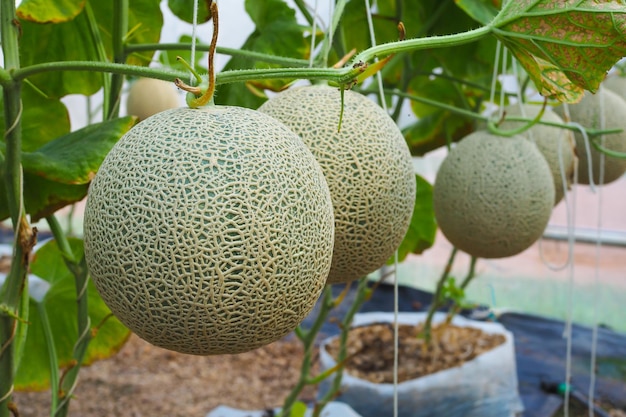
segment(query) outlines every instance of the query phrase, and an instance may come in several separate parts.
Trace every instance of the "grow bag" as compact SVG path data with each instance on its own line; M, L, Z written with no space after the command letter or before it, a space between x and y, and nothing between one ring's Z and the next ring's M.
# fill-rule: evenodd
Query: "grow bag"
M498 323L480 322L456 316L452 323L458 326L468 326L480 329L485 332L502 334L506 341L501 345L476 357L460 366L448 369L398 384L398 410L401 417L512 417L524 410L518 392L518 388L513 335ZM345 371L337 400L346 403L364 417L393 416L393 384L377 384L353 376ZM393 321L393 314L374 312L357 314L354 321L354 326ZM326 347L332 338L324 340L320 348L320 362L322 371L333 367L336 363L333 357L327 352ZM401 324L415 325L425 319L426 313L400 313L397 321ZM332 377L320 384L318 396L322 396L328 391L331 383ZM435 317L435 323L444 319L446 314L437 313Z

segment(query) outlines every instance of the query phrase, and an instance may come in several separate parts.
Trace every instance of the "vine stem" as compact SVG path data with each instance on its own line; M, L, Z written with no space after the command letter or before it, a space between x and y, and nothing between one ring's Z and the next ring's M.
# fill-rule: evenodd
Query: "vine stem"
M301 392L308 383L313 359L313 351L316 337L327 318L334 305L332 297L332 287L328 285L325 287L320 305L320 309L311 328L305 331L298 327L298 337L302 342L304 349L304 355L301 367L299 378L297 382L284 401L282 407L280 414L281 417L288 417Z
M58 405L53 415L57 417L66 417L69 411L69 404L78 380L78 374L86 353L88 345L92 338L90 318L88 314L88 298L87 294L88 276L87 268L84 257L79 260L72 249L62 227L55 216L51 216L45 217L59 249L63 256L67 266L74 276L75 280L77 309L77 318L78 338L74 345L72 366L66 370L61 382L58 394Z
M455 258L458 251L457 247L453 247L445 267L437 283L432 302L429 308L426 319L423 326L422 333L426 346L430 344L432 336L432 321L435 313L442 305L441 295L445 281L449 275Z
M216 76L216 85L228 83L270 79L322 79L341 84L350 84L363 70L362 65L353 65L342 69L324 68L283 68L240 70L222 72ZM456 34L411 39L387 43L369 48L356 55L352 62L358 64L396 53L407 52L431 48L440 48L477 41L490 34L492 30L491 26L484 26L477 29ZM29 76L44 72L57 71L84 70L108 72L128 75L145 76L172 81L183 73L120 64L83 61L66 61L37 64L14 71L12 75L12 80L21 80ZM4 85L9 81L4 81L4 77L0 77L0 81Z
M341 323L341 333L339 337L339 350L336 364L344 364L347 358L347 343L349 334L354 316L358 312L362 305L371 295L372 289L368 288L368 278L364 277L359 280L355 298ZM316 404L313 411L313 417L319 417L325 406L340 393L342 378L343 380L343 366L340 366L336 371L330 388L325 394Z
M25 214L22 189L21 144L21 118L22 114L21 89L21 81L12 80L3 84L4 120L5 124L4 139L5 144L4 161L4 181L6 189L6 196L14 233L13 251L10 271L0 291L0 376L0 417L7 417L12 413L17 413L17 408L12 402L12 395L17 364L22 352L21 337L25 337L26 325L18 330L18 322L27 322L27 310L23 304L28 302L23 296L27 287L27 272L30 252L36 241L36 229L32 229ZM1 1L0 6L0 43L2 44L4 60L4 70L11 72L20 69L19 53L19 37L21 28L16 16L15 1Z
M309 66L308 60L285 57L240 49L237 49L217 46L215 52L218 54L241 57L250 59L262 62L279 64L292 67L302 67L304 68ZM191 44L187 43L148 43L146 44L135 44L127 45L125 49L128 54L135 52L152 51L159 51L178 50L182 51L191 49ZM196 44L196 51L208 52L212 46L206 44Z
M113 26L112 34L113 56L113 62L122 64L126 62L125 40L128 30L128 20L129 0L114 0L113 5ZM108 109L105 109L105 120L109 120L118 116L121 93L124 80L124 75L113 73L110 84L110 90L104 93L109 95L108 101L109 105Z
M477 41L492 33L492 28L489 24L476 29L456 34L418 38L386 43L371 47L363 51L354 57L354 62L368 62L376 58L380 58L391 54L398 53L409 52L423 49L440 48L451 46L458 46L467 43Z

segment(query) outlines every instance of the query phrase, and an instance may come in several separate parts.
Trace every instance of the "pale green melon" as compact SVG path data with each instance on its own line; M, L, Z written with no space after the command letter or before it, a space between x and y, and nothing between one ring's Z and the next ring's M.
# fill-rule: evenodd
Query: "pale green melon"
M345 105L341 129L338 133L341 108L341 97L338 89L325 86L306 86L284 91L263 104L259 110L276 118L284 123L300 136L316 157L322 168L330 188L335 214L335 247L328 283L348 282L364 276L383 266L400 244L408 229L415 201L416 183L410 153L402 134L393 120L382 108L363 95L350 91L345 91Z
M105 302L122 322L141 337L157 346L185 353L202 355L244 352L275 341L292 331L310 313L324 286L331 264L334 235L334 220L330 193L322 172L310 151L292 131L267 115L248 109L218 106L199 110L180 108L159 113L138 124L125 135L107 156L90 187L86 206L84 227L86 260L92 279Z
M127 114L135 116L139 118L139 120L143 120L159 112L179 107L181 106L181 99L173 83L157 79L147 78L140 78L132 83L126 101Z
M563 171L568 189L572 182L575 167L576 157L574 140L571 131L561 128L545 125L539 123L519 134L534 142L548 163L551 171L555 188L555 205L561 201L565 192L561 172ZM524 104L508 106L505 110L505 116L517 116L533 119L541 112L542 105ZM542 121L564 124L563 120L548 107L542 116ZM498 127L502 129L511 130L523 126L527 122L505 120Z
M609 89L601 87L595 95L587 92L579 103L568 105L569 116L572 122L578 123L584 127L598 130L611 128L624 129L619 133L604 135L603 139L597 138L604 147L611 150L626 153L626 101ZM589 164L590 160L594 184L600 184L601 153L590 144L590 153L587 152L583 135L578 130L574 134L576 145L576 149L579 161L578 168L578 183L583 184L590 184ZM604 172L602 184L607 184L620 178L626 171L626 159L604 155ZM565 119L565 109L563 104L555 108L556 112Z
M439 227L448 240L459 249L473 256L484 258L499 258L512 256L526 250L542 235L552 212L555 191L551 171L545 159L534 144L522 136L504 137L496 136L485 131L477 131L464 138L450 151L439 168L433 190L434 210Z

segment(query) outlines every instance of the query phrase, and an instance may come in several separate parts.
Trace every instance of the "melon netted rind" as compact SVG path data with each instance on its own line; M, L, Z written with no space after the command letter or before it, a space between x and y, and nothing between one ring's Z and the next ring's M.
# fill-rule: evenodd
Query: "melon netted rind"
M393 120L383 109L367 97L352 91L345 91L344 113L340 132L338 132L341 108L341 95L337 88L319 85L295 88L282 92L262 105L259 109L283 122L297 133L309 147L319 162L329 185L333 202L335 218L335 248L328 283L348 282L362 277L380 268L391 257L402 241L408 229L415 201L416 183L410 152L402 134Z
M551 171L555 188L555 205L561 201L566 191L571 185L575 168L576 157L574 139L570 130L537 123L519 135L533 141L548 163ZM505 110L506 116L522 116L533 120L539 113L543 106L533 104L509 105ZM563 120L548 107L544 111L541 121L563 124ZM522 127L526 122L506 120L499 125L500 129L508 130ZM565 178L567 188L564 188L562 174Z
M107 156L90 187L85 213L84 230L86 259L92 279L103 299L117 317L136 334L157 346L184 353L201 355L245 352L275 341L292 331L310 313L324 286L330 268L334 238L334 220L330 193L321 169L308 149L292 131L268 116L257 111L234 107L217 107L198 110L180 108L159 113L138 124L123 137Z
M158 79L146 78L139 78L131 84L127 98L126 105L126 114L138 117L139 120L143 120L159 112L179 107L181 106L181 99L176 88L173 83Z
M584 98L578 103L568 105L570 119L586 128L599 130L604 129L622 129L621 133L607 134L599 139L605 148L622 153L626 153L626 101L609 89L601 87L595 95L585 91ZM590 184L589 167L589 160L591 160L594 184L600 184L600 165L603 155L589 143L590 151L588 155L583 135L576 130L574 134L578 159L578 183L583 184ZM608 184L620 178L626 171L626 159L604 155L604 171L602 184ZM555 108L556 112L565 119L565 107L562 105Z
M554 187L550 170L546 161L534 144L522 136L504 137L496 136L485 131L477 131L462 139L449 153L439 168L433 190L434 210L439 227L448 240L459 249L473 256L484 258L499 258L513 256L530 247L542 234L549 220L554 202Z

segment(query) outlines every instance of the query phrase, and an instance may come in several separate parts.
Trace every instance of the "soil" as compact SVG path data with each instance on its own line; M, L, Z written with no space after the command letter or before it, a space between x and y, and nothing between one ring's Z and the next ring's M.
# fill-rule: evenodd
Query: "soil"
M280 406L297 381L303 354L302 344L293 338L279 341L251 352L235 355L210 356L204 357L180 354L155 347L133 335L117 355L80 370L79 382L70 406L70 416L81 417L109 417L113 416L136 417L203 417L220 404L242 409L258 410ZM50 396L49 392L19 392L13 395L21 417L37 417L49 415ZM305 389L301 397L302 401L314 401L316 392L315 387L311 386Z
M400 325L398 331L398 359L399 365L397 381L401 382L461 365L477 356L494 348L505 342L505 337L500 334L489 334L475 328L441 324L433 327L430 347L423 338L418 336L423 328L421 324L417 326ZM345 365L346 371L356 377L376 383L393 383L393 368L394 358L393 327L389 322L358 327L351 331L348 338L347 351L348 359ZM338 355L339 339L334 339L328 346L329 353L336 359Z

